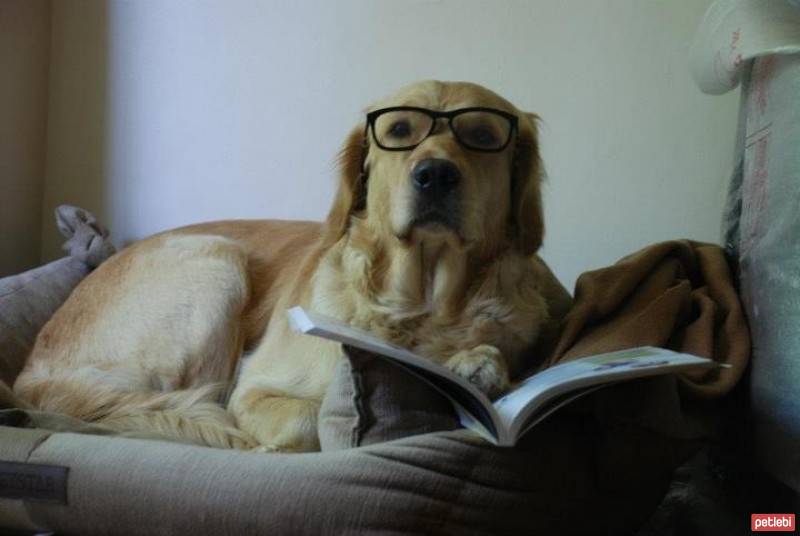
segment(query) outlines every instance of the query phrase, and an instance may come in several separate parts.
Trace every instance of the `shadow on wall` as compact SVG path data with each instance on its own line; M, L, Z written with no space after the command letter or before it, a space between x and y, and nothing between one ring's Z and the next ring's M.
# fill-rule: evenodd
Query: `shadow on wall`
M83 2L51 2L50 68L45 183L43 195L41 261L46 262L61 256L60 245L63 241L54 222L54 210L60 204L75 204L93 212L102 223L108 225L111 212L107 181L111 144L108 138L111 133L109 106L109 60L111 41L109 37L109 3L105 1Z
M38 264L40 252L41 219L47 116L50 27L50 2L46 0L2 0L0 6L0 277L26 270Z

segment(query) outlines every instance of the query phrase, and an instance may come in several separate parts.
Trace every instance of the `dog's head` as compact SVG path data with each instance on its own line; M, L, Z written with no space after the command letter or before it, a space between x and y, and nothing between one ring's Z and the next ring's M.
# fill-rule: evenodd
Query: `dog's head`
M370 108L365 126L356 127L348 136L340 158L340 185L327 221L327 242L339 241L356 217L381 235L406 243L432 236L439 236L464 248L487 254L510 245L526 255L535 253L544 238L540 186L542 171L538 147L535 115L521 112L503 98L480 86L471 83L427 81L411 85Z

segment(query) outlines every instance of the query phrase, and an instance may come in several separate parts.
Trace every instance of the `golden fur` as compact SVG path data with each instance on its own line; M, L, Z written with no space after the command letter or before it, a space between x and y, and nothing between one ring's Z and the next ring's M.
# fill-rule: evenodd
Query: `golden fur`
M162 233L133 245L104 263L81 284L40 333L34 349L13 390L36 408L65 413L124 431L146 430L176 439L215 446L297 451L318 450L316 423L320 402L341 357L338 344L292 333L285 317L285 309L298 304L353 324L443 363L493 395L505 390L549 315L546 297L558 283L535 254L542 242L541 175L535 120L495 94L475 84L428 81L412 85L375 106L412 105L441 110L487 105L519 116L519 139L500 153L480 153L461 148L447 128L439 129L412 151L388 152L365 142L361 125L348 136L341 156L338 192L326 222L233 221L203 224ZM464 209L458 232L438 227L412 227L410 172L416 162L431 157L449 159L462 173L459 196ZM242 352L248 353L226 410L218 403L215 385L230 383ZM360 180L362 161L366 163L367 181Z

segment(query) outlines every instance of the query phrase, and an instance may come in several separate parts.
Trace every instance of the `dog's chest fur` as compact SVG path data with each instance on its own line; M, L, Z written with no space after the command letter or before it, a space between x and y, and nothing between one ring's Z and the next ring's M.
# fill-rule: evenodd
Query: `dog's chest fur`
M499 349L512 369L517 368L522 352L532 346L548 316L546 303L540 292L536 274L532 262L510 251L478 271L468 270L458 261L443 255L435 263L425 262L414 252L386 257L374 248L370 250L344 244L333 248L323 260L314 280L311 308L320 312L340 319L440 363L444 362L461 350L469 350L486 343Z

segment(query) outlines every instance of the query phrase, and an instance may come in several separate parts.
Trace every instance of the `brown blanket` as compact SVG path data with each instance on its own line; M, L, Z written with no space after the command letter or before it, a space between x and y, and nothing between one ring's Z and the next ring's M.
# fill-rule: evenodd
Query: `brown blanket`
M611 266L582 274L576 284L574 304L565 317L559 337L544 344L547 359L542 367L589 355L644 345L664 347L713 359L730 367L682 375L680 392L693 398L713 398L722 396L729 392L741 377L748 363L750 354L750 335L724 252L719 246L685 240L657 243L626 257Z

